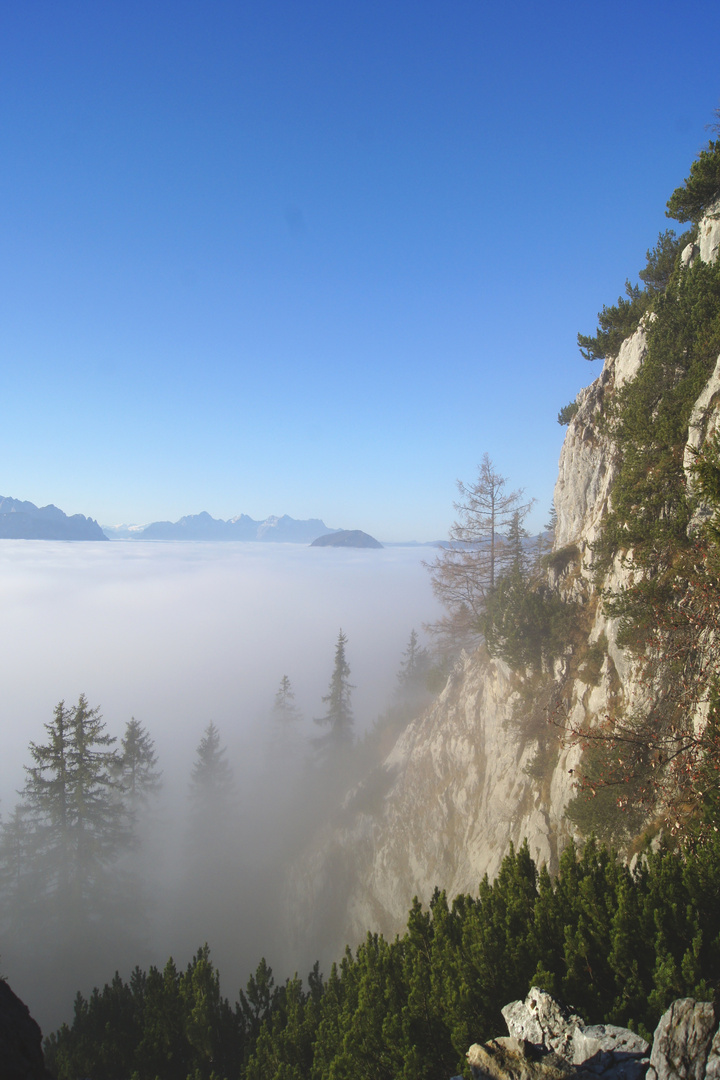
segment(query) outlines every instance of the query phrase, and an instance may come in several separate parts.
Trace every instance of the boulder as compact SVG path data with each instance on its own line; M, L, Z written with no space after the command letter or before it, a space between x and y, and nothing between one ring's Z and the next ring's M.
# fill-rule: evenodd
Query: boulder
M661 1018L655 1031L649 1069L647 1075L648 1080L708 1080L710 1075L717 1077L720 1073L720 1042L716 1033L717 1023L713 1004L708 1002L698 1002L691 998L684 998L674 1002Z
M483 1045L473 1044L467 1054L467 1059L475 1080L571 1080L577 1080L579 1071L554 1052L542 1052L531 1043L511 1036L510 1038L497 1038Z
M624 1028L613 1025L590 1025L576 1028L572 1040L573 1063L595 1074L604 1074L610 1072L615 1076L627 1080L639 1080L645 1073L648 1061L647 1055L650 1049L649 1044L636 1033Z
M572 1062L573 1054L571 1047L574 1033L578 1026L584 1026L583 1019L543 990L533 986L524 1002L516 1001L504 1007L501 1011L507 1025L510 1036L520 1041L526 1041L547 1051L552 1051Z
M708 1056L705 1074L705 1080L720 1080L720 1030L718 1030L713 1038Z
M31 1016L28 1008L13 992L5 980L0 979L0 1080L48 1080L49 1075L45 1069L42 1048L42 1035L39 1026Z
M649 1047L647 1042L631 1030L611 1025L587 1025L582 1017L541 989L533 987L524 1002L516 1001L505 1007L502 1012L511 1037L529 1042L540 1050L555 1053L567 1063L597 1075L611 1074L624 1080L638 1080L645 1072Z
M502 1010L511 1037L495 1039L483 1045L475 1044L468 1053L468 1059L475 1077L491 1078L495 1080L558 1080L562 1077L602 1077L606 1080L642 1080L648 1065L648 1043L631 1030L611 1025L587 1025L581 1016L540 988L533 987L525 1000L511 1003Z

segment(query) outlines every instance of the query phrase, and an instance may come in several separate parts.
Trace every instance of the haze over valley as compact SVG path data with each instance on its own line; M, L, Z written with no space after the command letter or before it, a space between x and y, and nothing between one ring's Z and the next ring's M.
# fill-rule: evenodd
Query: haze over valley
M204 939L223 951L226 978L242 982L263 951L281 969L291 960L279 930L277 859L289 859L288 843L301 844L318 812L313 741L321 732L312 719L323 714L339 628L347 635L355 732L359 740L395 700L398 670L412 630L438 613L420 548L327 551L298 545L203 543L74 544L2 541L0 547L1 632L4 643L3 752L0 769L3 821L10 816L26 779L30 741L41 744L58 701L73 707L81 694L102 712L109 733L119 739L133 716L154 739L163 786L152 810L151 851L143 854L152 930L131 963L161 962L171 951L182 964ZM226 894L228 909L212 915L213 902L197 900L182 872L191 769L197 748L209 722L215 723L235 776L236 801L224 873L215 872L213 895ZM3 971L19 989L26 987L47 1030L66 1017L77 986L57 974L52 990L38 991L38 974L3 948ZM299 715L284 745L273 719L273 703L283 675L291 682ZM92 961L69 968L88 991L107 971ZM126 969L125 940L118 938L118 952L102 950L104 963Z

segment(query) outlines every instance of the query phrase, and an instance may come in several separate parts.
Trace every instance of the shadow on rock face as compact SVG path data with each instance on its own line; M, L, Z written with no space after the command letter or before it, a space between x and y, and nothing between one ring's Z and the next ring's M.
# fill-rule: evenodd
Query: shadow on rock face
M42 1034L39 1026L31 1016L28 1008L14 993L5 980L0 980L0 1080L50 1080L50 1075L45 1068L42 1046Z

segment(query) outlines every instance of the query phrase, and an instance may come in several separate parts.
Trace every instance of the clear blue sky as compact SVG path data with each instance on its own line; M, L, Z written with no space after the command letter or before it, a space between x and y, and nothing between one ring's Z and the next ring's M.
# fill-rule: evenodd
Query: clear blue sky
M663 227L665 200L686 175L720 100L720 4L708 2L570 2L262 0L27 1L3 4L0 13L0 352L1 364L0 493L90 515L106 524L178 517L186 513L321 516L329 526L364 529L384 539L430 539L447 534L457 478L471 480L485 450L508 480L539 499L538 526L551 500L562 436L556 412L599 372L576 351L576 331L593 332L597 310L618 296Z

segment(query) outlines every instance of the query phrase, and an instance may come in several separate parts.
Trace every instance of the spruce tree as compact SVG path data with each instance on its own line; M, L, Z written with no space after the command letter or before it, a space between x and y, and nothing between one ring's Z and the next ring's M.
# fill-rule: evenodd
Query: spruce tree
M33 861L51 917L69 920L80 926L85 918L97 918L106 913L108 900L113 892L112 868L131 841L131 831L125 808L117 793L116 771L118 759L112 747L116 740L107 733L99 708L90 709L86 697L81 695L76 706L68 708L62 700L55 709L53 721L45 726L48 737L44 744L30 743L30 753L34 764L26 768L27 778L22 794L32 834Z
M219 731L214 723L210 721L197 748L190 781L191 831L195 840L201 843L220 837L223 829L227 828L234 803L235 788L233 771L227 759L227 749L221 745Z
M400 699L409 705L415 705L428 694L426 683L430 668L430 659L427 649L421 646L417 632L413 629L410 635L407 648L403 653L397 676L398 687L397 692Z
M300 712L296 704L295 695L290 679L287 675L283 675L276 693L273 706L273 718L280 724L285 724L300 719Z
M346 658L345 649L348 638L340 629L335 649L335 661L327 695L321 699L328 708L324 716L315 719L315 723L328 728L327 734L318 738L316 742L321 748L330 747L336 748L351 745L353 740L353 728L354 720L351 705L351 691L356 688L349 682L350 668Z
M119 782L132 812L146 807L151 797L157 794L161 786L161 773L156 768L158 759L153 740L140 722L133 717L127 724L125 733L121 741L121 751L118 761Z

